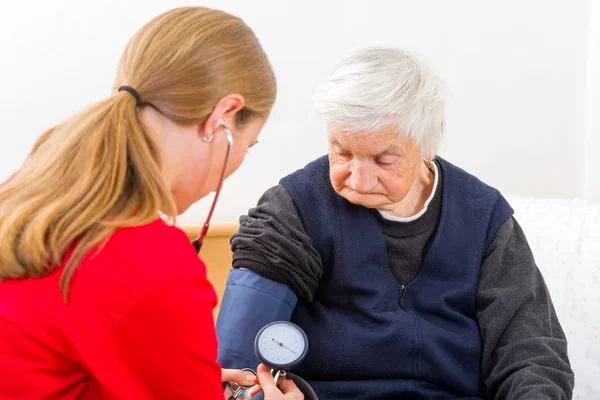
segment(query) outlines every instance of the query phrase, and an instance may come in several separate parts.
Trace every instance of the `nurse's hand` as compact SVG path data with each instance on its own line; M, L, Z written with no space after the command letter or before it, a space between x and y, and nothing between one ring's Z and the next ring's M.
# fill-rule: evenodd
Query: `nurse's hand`
M222 369L222 382L234 382L240 385L247 386L251 386L255 384L256 377L251 372L244 371L237 369ZM229 399L233 394L229 388L230 387L225 387L224 398Z
M304 400L304 396L292 380L285 379L281 379L278 387L275 383L274 378L270 371L264 364L260 364L257 369L257 374L256 381L260 386L256 388L252 391L252 396L253 396L262 390L264 394L264 400Z

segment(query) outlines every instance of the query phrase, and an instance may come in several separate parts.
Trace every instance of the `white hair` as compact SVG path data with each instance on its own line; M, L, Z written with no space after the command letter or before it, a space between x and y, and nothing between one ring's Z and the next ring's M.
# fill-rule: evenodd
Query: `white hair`
M355 49L346 54L337 64L331 76L317 91L313 98L314 104L317 110L329 125L351 133L371 133L390 126L394 127L399 134L416 141L423 155L435 156L441 141L444 117L445 84L423 60L415 54L395 48L377 46Z

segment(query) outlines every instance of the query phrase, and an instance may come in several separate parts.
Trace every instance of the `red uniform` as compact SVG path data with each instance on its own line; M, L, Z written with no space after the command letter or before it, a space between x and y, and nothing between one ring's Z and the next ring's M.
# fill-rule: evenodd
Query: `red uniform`
M118 230L99 253L90 253L79 266L70 284L69 303L65 304L59 286L62 267L45 277L36 279L0 281L0 399L223 399L220 366L217 362L217 344L212 312L216 302L215 291L207 279L204 265L197 256L184 232L159 220L145 226Z

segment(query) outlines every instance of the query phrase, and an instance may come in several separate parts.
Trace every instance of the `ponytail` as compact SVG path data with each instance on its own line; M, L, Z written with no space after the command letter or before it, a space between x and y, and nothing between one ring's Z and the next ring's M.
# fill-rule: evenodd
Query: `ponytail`
M142 27L130 40L120 59L114 86L123 90L42 134L18 173L0 188L0 280L46 276L67 261L59 284L67 302L68 288L76 267L89 252L99 250L116 229L146 224L165 214L173 224L177 211L173 197L161 175L161 155L158 145L143 129L137 114L142 97L146 103L179 120L196 121L206 117L220 98L231 93L238 93L245 98L245 112L239 112L244 117L268 117L276 97L276 80L269 61L254 33L241 19L221 11L202 7L180 7L159 15Z
M127 92L119 93L95 105L48 131L39 138L19 172L0 189L0 280L11 278L42 277L52 272L68 258L59 283L65 300L68 301L68 288L76 267L86 254L101 247L116 229L151 223L163 212L174 222L176 207L172 196L161 175L161 155L158 146L142 127L137 115L136 99Z

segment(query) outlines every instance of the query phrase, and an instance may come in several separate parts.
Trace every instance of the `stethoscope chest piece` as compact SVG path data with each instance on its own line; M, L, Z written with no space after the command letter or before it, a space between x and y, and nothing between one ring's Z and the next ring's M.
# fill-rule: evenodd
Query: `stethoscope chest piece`
M242 386L234 382L230 382L227 384L233 395L227 400L244 400L251 399L251 393L253 389L254 389L256 385L246 386ZM245 368L241 370L251 373L256 376L256 372L249 368Z

